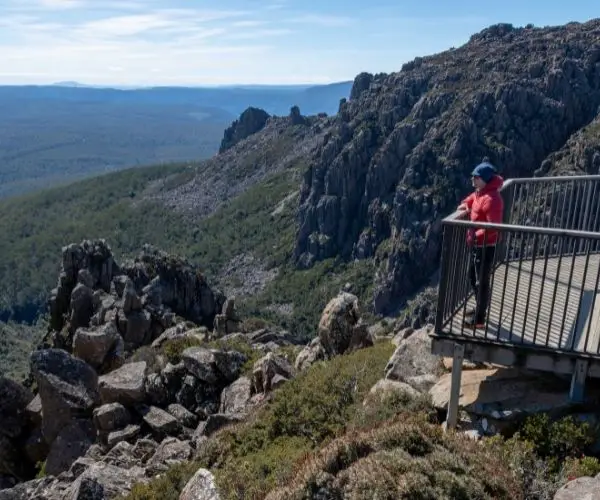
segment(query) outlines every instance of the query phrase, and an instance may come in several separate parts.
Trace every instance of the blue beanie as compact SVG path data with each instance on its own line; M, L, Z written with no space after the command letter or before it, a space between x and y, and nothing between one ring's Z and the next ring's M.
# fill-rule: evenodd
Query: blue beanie
M497 171L495 169L490 163L484 162L475 167L471 175L479 177L486 183L490 181Z

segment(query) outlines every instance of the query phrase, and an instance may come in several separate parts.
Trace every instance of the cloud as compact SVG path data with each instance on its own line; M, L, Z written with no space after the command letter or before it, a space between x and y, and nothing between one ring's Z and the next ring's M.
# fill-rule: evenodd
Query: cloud
M57 9L70 9L79 7L83 4L83 0L38 0L40 6L44 8Z

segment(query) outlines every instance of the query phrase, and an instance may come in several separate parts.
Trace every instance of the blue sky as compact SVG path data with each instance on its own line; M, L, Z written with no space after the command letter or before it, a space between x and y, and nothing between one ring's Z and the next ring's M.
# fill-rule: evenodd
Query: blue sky
M174 1L156 0L0 0L0 84L45 83L70 80L91 84L136 85L185 85L323 83L351 79L361 71L390 72L399 70L402 64L416 56L434 53L465 43L471 34L499 21L520 25L530 23L541 26L588 20L600 16L599 0L528 0L493 2L469 0L419 0L408 2L401 0L268 0Z

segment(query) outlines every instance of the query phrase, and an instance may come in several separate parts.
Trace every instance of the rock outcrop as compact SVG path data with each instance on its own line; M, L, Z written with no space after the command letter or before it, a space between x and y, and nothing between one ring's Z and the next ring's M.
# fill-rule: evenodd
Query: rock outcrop
M298 355L295 362L296 369L302 370L316 361L330 358L334 356L373 345L373 341L366 324L362 323L358 302L358 298L354 295L346 292L342 292L328 303L321 316L318 327L318 336L309 343Z
M0 376L0 498L107 499L128 492L134 482L142 482L175 464L190 459L195 445L222 427L243 420L253 408L269 397L270 393L295 375L295 369L275 351L290 344L291 337L285 332L266 328L245 334L238 331L241 320L234 311L234 302L211 290L200 273L184 261L148 247L132 262L117 265L107 244L102 240L64 248L61 278L50 305L52 316L49 334L30 357L32 390ZM221 337L218 343L243 342L263 356L255 365L250 379L241 373L249 356L229 347L216 348L207 344L211 337ZM167 342L190 341L190 347L182 350L179 364L168 363L161 352ZM40 463L45 463L46 479L32 479ZM209 332L222 313L225 330ZM198 485L188 487L188 495L197 494Z
M183 317L197 325L212 328L216 316L223 308L225 297L209 287L201 273L183 259L172 256L147 245L133 262L117 265L109 245L103 240L68 245L63 250L62 266L58 285L52 292L50 302L50 331L45 344L72 352L102 373L122 365L127 353L160 337L168 328L176 326L176 316Z
M249 107L242 112L239 118L232 123L232 125L225 130L219 151L221 153L232 147L241 141L263 129L267 122L270 116L267 112L261 109L253 107Z

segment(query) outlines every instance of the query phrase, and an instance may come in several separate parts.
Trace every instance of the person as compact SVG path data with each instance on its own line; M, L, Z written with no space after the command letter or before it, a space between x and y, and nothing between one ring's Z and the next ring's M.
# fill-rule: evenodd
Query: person
M470 248L469 279L475 295L476 307L467 311L467 316L464 323L466 327L484 328L489 304L490 282L499 234L496 229L472 228L467 232L467 244ZM502 197L499 191L504 181L502 177L498 175L495 168L485 157L483 162L476 166L471 175L472 183L475 191L463 200L457 210L468 212L471 222L478 222L501 223L503 218L504 204Z

